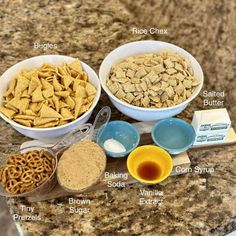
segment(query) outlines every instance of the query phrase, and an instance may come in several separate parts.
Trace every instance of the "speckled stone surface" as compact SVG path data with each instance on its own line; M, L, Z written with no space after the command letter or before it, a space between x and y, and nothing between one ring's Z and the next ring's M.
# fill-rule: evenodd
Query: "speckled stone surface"
M26 58L42 54L62 54L77 57L91 66L98 72L99 67L105 55L118 46L128 42L144 39L162 40L176 44L184 48L194 55L201 65L203 69L205 77L204 89L220 91L224 90L226 95L224 101L229 113L234 127L236 119L236 96L235 67L236 33L235 29L236 9L235 1L220 0L216 1L166 1L162 0L158 1L145 0L135 1L130 0L86 1L49 1L44 0L38 1L15 0L1 2L0 11L1 28L0 33L0 72L2 73L9 67ZM21 205L35 206L35 212L41 215L42 221L19 222L23 229L25 235L112 235L141 235L145 236L168 235L224 235L236 229L236 146L190 150L189 155L193 166L208 167L215 167L215 172L211 174L201 174L191 173L184 175L170 178L163 185L148 187L164 191L164 196L160 199L164 202L159 207L138 205L140 188L147 188L138 183L123 189L115 189L107 191L100 191L79 195L79 199L91 199L90 212L82 215L76 214L69 214L68 198L31 204L23 200L7 199L12 213L26 214L21 212ZM21 143L29 139L14 131L4 120L0 120L0 153L1 157L17 149ZM138 35L131 32L132 27L148 28L153 27L168 29L168 34L160 35ZM203 98L202 94L179 116L190 121L194 110L203 108ZM58 48L50 50L33 49L34 42L45 43L56 43ZM103 94L95 112L105 104L111 105L108 101L107 97ZM113 108L112 118L129 120Z

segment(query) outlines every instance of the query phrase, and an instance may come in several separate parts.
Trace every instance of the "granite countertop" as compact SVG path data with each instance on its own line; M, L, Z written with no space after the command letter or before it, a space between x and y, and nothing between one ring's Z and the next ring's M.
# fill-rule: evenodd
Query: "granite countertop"
M229 112L234 127L236 119L236 97L235 68L236 31L234 25L235 19L236 5L234 1L221 0L215 1L163 1L140 0L76 1L69 0L65 1L48 0L36 1L16 0L2 2L0 8L1 29L0 34L1 49L0 54L0 73L4 72L10 66L24 59L41 54L62 54L77 57L87 63L97 71L105 55L118 46L131 41L146 39L162 40L176 44L184 48L194 55L203 68L205 78L204 89L208 90L225 91L224 103ZM192 173L168 178L164 184L150 187L134 184L126 188L92 192L78 195L77 199L87 199L91 201L89 214L69 214L68 197L42 202L30 203L23 199L8 199L8 203L12 213L25 214L21 210L21 206L35 207L34 214L38 214L42 217L42 221L18 221L26 235L122 235L224 235L236 229L236 146L227 146L204 149L196 149L188 151L192 166L208 167L214 167L215 171L211 173L200 174ZM2 120L0 120L0 152L1 158L18 149L20 144L29 139L18 133ZM146 189L157 189L164 192L161 206L138 206L139 188ZM194 111L203 108L203 97L201 93L191 104L191 105L178 116L190 120ZM154 27L167 29L168 34L141 35L132 33L132 27L147 28ZM33 49L34 42L57 44L57 49ZM103 94L94 114L104 105L110 105L105 94ZM112 119L118 119L131 120L118 112L113 108Z

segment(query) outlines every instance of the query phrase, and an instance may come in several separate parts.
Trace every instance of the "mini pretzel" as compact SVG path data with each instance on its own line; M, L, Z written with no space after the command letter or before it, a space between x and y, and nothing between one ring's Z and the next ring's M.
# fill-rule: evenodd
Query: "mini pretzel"
M6 167L7 171L8 174L11 179L16 179L20 177L22 173L22 167L20 166L14 166L10 165L12 166Z
M23 172L25 172L29 170L31 170L31 168L27 166L23 166L22 168Z
M29 170L25 172L21 175L21 181L25 183L30 182L32 179L32 175L33 177L34 171L33 170Z
M44 166L44 168L47 172L51 172L53 169L51 162L46 159L43 160Z
M11 155L9 159L8 159L6 164L8 165L11 164L17 164L22 166L26 164L26 162L23 156L19 154L14 154L12 155Z
M32 167L36 167L41 165L42 164L42 160L38 155L37 153L31 153L26 156L26 160L28 164L28 166Z
M39 174L41 173L35 173L33 176L33 178L35 182L35 183L39 183L42 179L41 175Z
M8 193L13 194L17 194L20 190L20 186L19 188L20 182L16 182L18 181L14 179L11 179L7 181L6 184L6 188L5 188Z
M6 164L12 164L13 163L14 165L15 161L16 156L22 157L20 156L22 155L16 154L11 154L8 159L7 158Z
M32 180L31 181L27 183L25 182L24 181L21 185L21 187L25 188L23 187L28 187L34 184L35 182L36 181Z
M39 166L37 167L33 170L37 173L43 172L45 169L45 167L43 166Z
M26 164L26 160L22 158L17 157L15 163L16 164L20 165L21 166L27 165Z
M28 166L34 168L35 168L42 165L42 161L43 163L42 159L35 159L37 160L33 160L29 162L28 161Z

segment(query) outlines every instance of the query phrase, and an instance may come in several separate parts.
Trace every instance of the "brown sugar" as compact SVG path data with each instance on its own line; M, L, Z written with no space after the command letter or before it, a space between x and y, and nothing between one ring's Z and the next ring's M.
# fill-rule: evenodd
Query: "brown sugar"
M82 190L92 185L97 182L102 173L104 172L106 164L106 157L104 152L101 147L97 144L91 141L87 140L83 140L73 145L63 153L59 161L57 173L58 180L60 184L64 187L69 190L76 191Z

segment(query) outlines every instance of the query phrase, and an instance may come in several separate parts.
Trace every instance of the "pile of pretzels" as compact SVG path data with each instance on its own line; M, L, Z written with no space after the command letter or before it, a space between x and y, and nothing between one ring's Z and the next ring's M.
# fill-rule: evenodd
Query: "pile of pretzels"
M55 160L53 156L47 152L43 150L32 150L34 151L29 151L25 153L21 153L11 154L4 165L0 168L0 182L7 193L13 195L22 194L31 191L46 182L51 176L55 168Z

